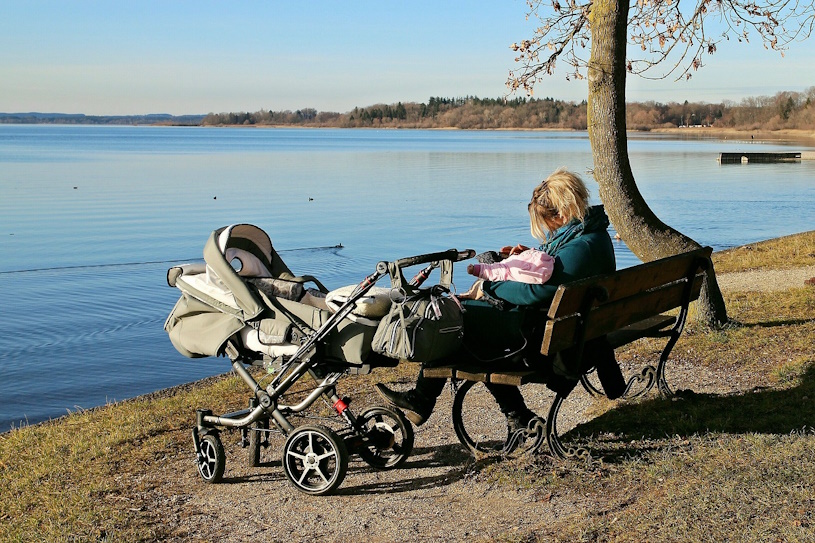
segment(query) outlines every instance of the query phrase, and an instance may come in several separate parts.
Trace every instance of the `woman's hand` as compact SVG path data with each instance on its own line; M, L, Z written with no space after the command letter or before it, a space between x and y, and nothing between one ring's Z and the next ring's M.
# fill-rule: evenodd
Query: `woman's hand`
M468 291L464 293L457 296L460 299L470 299L475 300L480 299L483 295L483 290L481 289L483 282L482 280L477 280L471 287Z
M518 243L516 246L505 246L501 248L499 252L502 256L506 257L516 255L522 253L530 248Z

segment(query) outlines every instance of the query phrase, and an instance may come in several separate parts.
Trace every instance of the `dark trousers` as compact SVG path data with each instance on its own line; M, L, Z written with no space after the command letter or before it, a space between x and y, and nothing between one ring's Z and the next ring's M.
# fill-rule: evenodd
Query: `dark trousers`
M518 388L510 385L501 385L489 383L484 383L495 399L503 413L508 416L512 414L522 413L527 410L524 400ZM436 400L443 390L447 379L431 378L427 378L420 374L417 380L415 388L415 392L422 402L427 402L426 405L435 405Z

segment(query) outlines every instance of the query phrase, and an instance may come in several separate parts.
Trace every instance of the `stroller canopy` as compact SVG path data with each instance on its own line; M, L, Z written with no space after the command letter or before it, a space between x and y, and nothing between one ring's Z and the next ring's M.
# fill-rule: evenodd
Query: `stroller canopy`
M213 283L220 281L233 295L238 306L243 312L245 319L252 319L259 315L266 307L247 286L241 277L258 277L293 278L293 274L276 252L269 237L262 229L250 224L236 224L213 231L206 244L203 253L207 268L208 280Z

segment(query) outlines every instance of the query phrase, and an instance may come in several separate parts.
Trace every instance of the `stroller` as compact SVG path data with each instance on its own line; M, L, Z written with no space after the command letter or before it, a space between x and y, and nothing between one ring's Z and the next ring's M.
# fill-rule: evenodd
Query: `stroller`
M366 374L376 367L395 367L400 361L371 351L371 343L380 319L390 310L392 290L374 285L391 271L417 265L426 265L410 283L417 288L442 261L451 271L453 262L473 257L474 251L452 250L378 263L374 272L357 285L330 292L313 276L295 276L275 251L268 235L258 227L240 223L213 231L204 248L204 263L175 266L168 270L167 283L182 292L164 325L175 348L187 357L228 356L234 372L248 385L251 392L247 408L219 416L206 409L197 410L196 424L192 431L198 472L206 483L221 481L225 467L225 451L219 435L222 428L240 429L242 446L249 448L249 466L259 465L261 447L269 447L269 434L276 431L286 436L282 461L285 475L295 488L310 495L330 494L343 482L350 454L357 454L375 469L392 469L402 464L413 450L413 428L400 411L390 407L372 407L356 416L349 407L350 398L338 396L336 385L341 376ZM288 418L309 408L319 398L325 398L343 422L344 429L339 432L319 423L295 427ZM311 379L309 395L294 405L283 405L284 396L300 379Z

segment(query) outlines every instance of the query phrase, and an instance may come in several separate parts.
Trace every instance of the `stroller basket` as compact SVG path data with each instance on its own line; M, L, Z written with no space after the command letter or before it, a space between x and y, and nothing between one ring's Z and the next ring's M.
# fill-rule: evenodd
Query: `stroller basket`
M355 453L376 469L396 468L411 454L414 430L401 412L390 407L372 407L357 416L348 408L349 399L338 396L335 385L343 375L368 373L375 367L394 366L400 361L374 353L370 346L380 319L390 310L391 289L374 286L390 270L419 265L428 265L413 281L420 282L442 261L453 262L473 257L474 251L451 250L376 264L376 270L359 284L330 292L314 276L295 276L274 249L269 236L257 226L242 223L213 231L204 247L204 263L176 266L168 270L167 283L182 292L164 325L174 347L187 357L228 356L234 372L251 388L248 408L220 416L200 408L192 434L199 474L207 482L218 482L224 474L225 454L219 431L226 428L241 430L241 444L249 448L250 466L258 466L261 446L269 446L269 432L277 431L286 436L282 463L288 479L298 490L310 494L326 494L337 488L343 480L350 453ZM338 431L323 425L294 426L289 417L307 410L319 398L325 398L339 416L345 428ZM294 405L284 405L284 394L303 377L312 380L307 397ZM269 373L258 379L250 366L265 366Z

